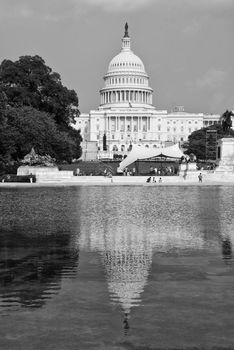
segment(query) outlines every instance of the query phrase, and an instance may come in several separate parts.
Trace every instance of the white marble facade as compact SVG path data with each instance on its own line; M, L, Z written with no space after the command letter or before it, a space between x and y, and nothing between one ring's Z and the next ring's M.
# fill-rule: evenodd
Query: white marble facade
M145 147L160 147L170 145L174 143L186 141L189 135L194 131L206 126L219 122L220 115L208 115L201 113L187 113L182 106L178 106L171 112L164 110L157 110L153 105L153 91L149 84L149 77L146 72L144 65L141 59L132 52L131 47L131 40L128 33L128 27L126 23L124 36L122 39L122 47L120 53L113 58L110 62L107 72L104 77L104 86L100 91L100 104L97 110L91 110L88 114L83 113L77 118L75 127L80 130L84 140L83 147L89 143L95 143L98 151L97 158L107 157L107 153L111 158L115 152L124 155L128 153L133 143L140 144ZM107 142L107 152L103 152L103 135L106 134Z

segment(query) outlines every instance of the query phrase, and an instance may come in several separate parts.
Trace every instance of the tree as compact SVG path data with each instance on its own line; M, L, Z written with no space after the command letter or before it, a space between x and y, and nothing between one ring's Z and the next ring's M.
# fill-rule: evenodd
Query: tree
M59 161L67 160L70 163L72 159L81 157L81 150L80 143L82 140L80 132L70 127L62 128L56 124L53 118L47 113L39 111L31 107L20 107L16 108L12 107L8 107L4 119L0 124L0 161L4 164L12 162L18 162L34 147L36 152L41 155L49 154L52 157Z
M194 131L188 138L188 142L183 145L186 149L185 153L187 154L191 154L192 153L196 155L197 159L206 159L206 131L209 130L216 130L217 132L217 140L222 138L226 136L225 132L223 130L222 126L220 124L214 125ZM234 136L234 130L230 129L230 136Z
M49 113L55 120L57 124L64 124L68 126L70 123L74 122L74 117L79 113L78 108L78 98L76 92L68 89L62 85L60 75L52 71L50 67L46 66L44 61L40 56L36 55L37 56L21 56L18 61L13 62L7 59L2 62L0 66L0 94L4 94L6 96L8 105L14 107L30 106L40 111Z
M79 131L72 128L70 124L74 122L74 117L79 114L78 105L78 98L76 92L68 89L62 85L60 75L47 66L42 58L38 56L21 56L18 61L13 62L9 60L4 60L0 66L0 166L2 169L11 164L20 160L34 147L37 153L43 155L47 154L59 161L65 160L69 162L80 157L82 152L80 145L82 139Z

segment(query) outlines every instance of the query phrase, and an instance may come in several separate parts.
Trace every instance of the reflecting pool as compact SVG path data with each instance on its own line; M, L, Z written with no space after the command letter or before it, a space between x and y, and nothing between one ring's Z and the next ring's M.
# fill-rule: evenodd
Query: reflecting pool
M168 187L106 186L87 186L83 187L0 188L0 342L0 349L67 349L190 349L234 349L234 269L233 260L234 228L234 186L172 186Z

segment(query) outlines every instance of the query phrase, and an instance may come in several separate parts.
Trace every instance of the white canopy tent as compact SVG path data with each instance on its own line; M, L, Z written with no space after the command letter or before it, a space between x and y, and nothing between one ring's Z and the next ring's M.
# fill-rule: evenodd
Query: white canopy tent
M142 146L137 145L133 145L133 147L131 151L127 157L121 162L118 169L122 171L128 166L134 162L139 160L148 159L155 157L181 158L184 154L180 149L178 144L174 145L169 147L163 148L149 148Z

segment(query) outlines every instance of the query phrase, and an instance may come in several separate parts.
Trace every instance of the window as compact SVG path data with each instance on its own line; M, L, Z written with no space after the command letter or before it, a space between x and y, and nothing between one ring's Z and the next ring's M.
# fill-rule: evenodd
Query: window
M168 127L167 130L167 132L170 132L170 127Z
M121 145L121 150L122 152L125 151L125 146L123 145Z
M114 134L112 134L112 140L114 140Z
M161 131L161 125L158 125L158 131Z

